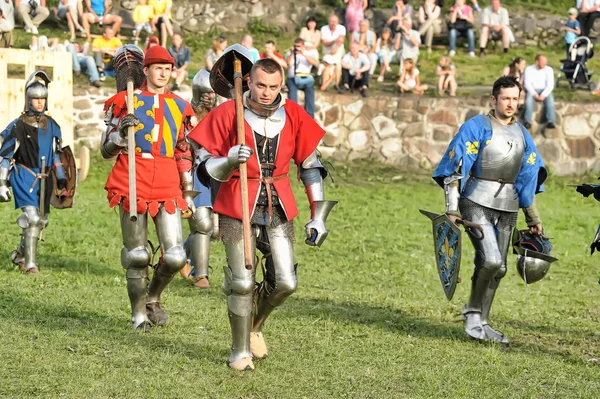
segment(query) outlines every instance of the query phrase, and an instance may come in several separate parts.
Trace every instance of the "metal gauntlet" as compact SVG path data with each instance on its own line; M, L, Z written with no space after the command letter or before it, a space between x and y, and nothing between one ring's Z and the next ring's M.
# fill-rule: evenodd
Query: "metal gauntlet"
M451 215L460 216L459 209L459 202L460 196L459 181L462 177L454 175L444 178L444 188L446 208L446 214Z

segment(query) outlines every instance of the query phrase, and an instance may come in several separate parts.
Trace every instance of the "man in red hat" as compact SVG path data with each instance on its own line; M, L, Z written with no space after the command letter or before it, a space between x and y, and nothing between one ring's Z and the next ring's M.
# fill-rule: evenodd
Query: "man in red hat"
M116 163L108 178L105 188L108 192L108 199L111 207L119 206L124 247L121 252L121 262L126 271L128 292L132 309L132 326L137 329L149 330L150 324L165 325L168 317L160 304L160 295L172 278L186 264L186 254L183 247L181 217L193 209L193 198L183 198L179 172L191 168L191 155L184 137L191 128L190 119L194 113L189 103L168 91L167 86L174 63L173 59L164 47L156 46L147 50L142 68L146 79L139 88L134 91L134 114L127 114L127 91L121 91L107 101L105 120L108 127L102 139L101 151L104 158L117 157ZM136 222L130 222L128 161L127 150L136 151L137 211L138 217ZM148 216L153 217L161 250L161 257L154 269L153 277L148 286L148 267L151 262L151 254L148 248ZM127 129L133 125L135 133L135 149L127 148Z

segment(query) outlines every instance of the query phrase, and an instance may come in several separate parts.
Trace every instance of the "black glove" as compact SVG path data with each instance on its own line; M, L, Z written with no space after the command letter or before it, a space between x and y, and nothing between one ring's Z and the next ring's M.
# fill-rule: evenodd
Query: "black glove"
M582 194L584 197L588 197L593 194L595 199L600 202L600 185L594 184L582 184L577 186L576 191Z
M133 114L127 114L122 118L120 123L119 126L119 131L121 135L121 137L126 138L127 138L128 128L137 126L140 122L139 118Z

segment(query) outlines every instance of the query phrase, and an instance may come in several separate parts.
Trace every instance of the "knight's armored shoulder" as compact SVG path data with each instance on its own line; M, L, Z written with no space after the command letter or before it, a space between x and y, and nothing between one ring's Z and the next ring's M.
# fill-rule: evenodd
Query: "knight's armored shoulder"
M328 169L324 165L321 160L322 156L318 150L314 150L301 164L301 170L317 169L320 173L323 180L329 173Z

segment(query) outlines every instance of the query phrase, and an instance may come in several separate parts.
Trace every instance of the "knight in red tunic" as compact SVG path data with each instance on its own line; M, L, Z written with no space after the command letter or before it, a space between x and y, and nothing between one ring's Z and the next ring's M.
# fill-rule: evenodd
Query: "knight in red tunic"
M291 159L298 165L300 178L304 183L312 211L311 219L306 225L309 245L320 245L327 234L324 218L314 211L324 202L323 179L327 174L317 155L316 148L325 132L297 103L283 100L280 94L283 74L280 66L272 60L266 59L253 64L248 85L250 90L244 93L245 145L237 144L235 101L229 101L211 111L188 135L191 144L198 147L196 151L197 174L200 180L206 182L211 178L222 182L214 203L214 211L220 215L219 224L228 262L222 289L227 296L228 313L233 337L232 352L228 362L230 367L237 370L254 370L252 358L267 358L267 350L262 331L263 325L269 314L296 290L297 282L293 250L294 235L293 220L298 213L288 174ZM252 245L266 256L266 277L255 292L255 264L251 271L245 269L244 261L240 180L238 168L243 161L247 163L250 213L252 230ZM256 306L253 313L253 291L256 295Z
M174 62L172 58L164 48L157 46L148 51L144 59L143 70L146 80L134 93L134 114L127 114L126 90L120 92L106 102L108 128L102 139L101 151L104 158L117 157L116 162L105 186L111 208L119 205L124 247L121 253L121 262L126 271L128 292L132 309L132 327L148 331L151 323L165 326L168 317L160 305L161 293L173 277L186 264L186 256L183 246L181 219L182 211L193 211L193 199L184 199L182 191L179 172L188 169L191 162L191 156L185 136L191 127L190 120L194 113L189 103L169 92L166 88ZM137 210L138 218L134 223L129 219L128 150L136 151ZM161 257L155 268L152 279L148 285L151 254L148 248L148 216L153 217L161 250ZM127 131L130 126L135 126L135 149L127 149Z

